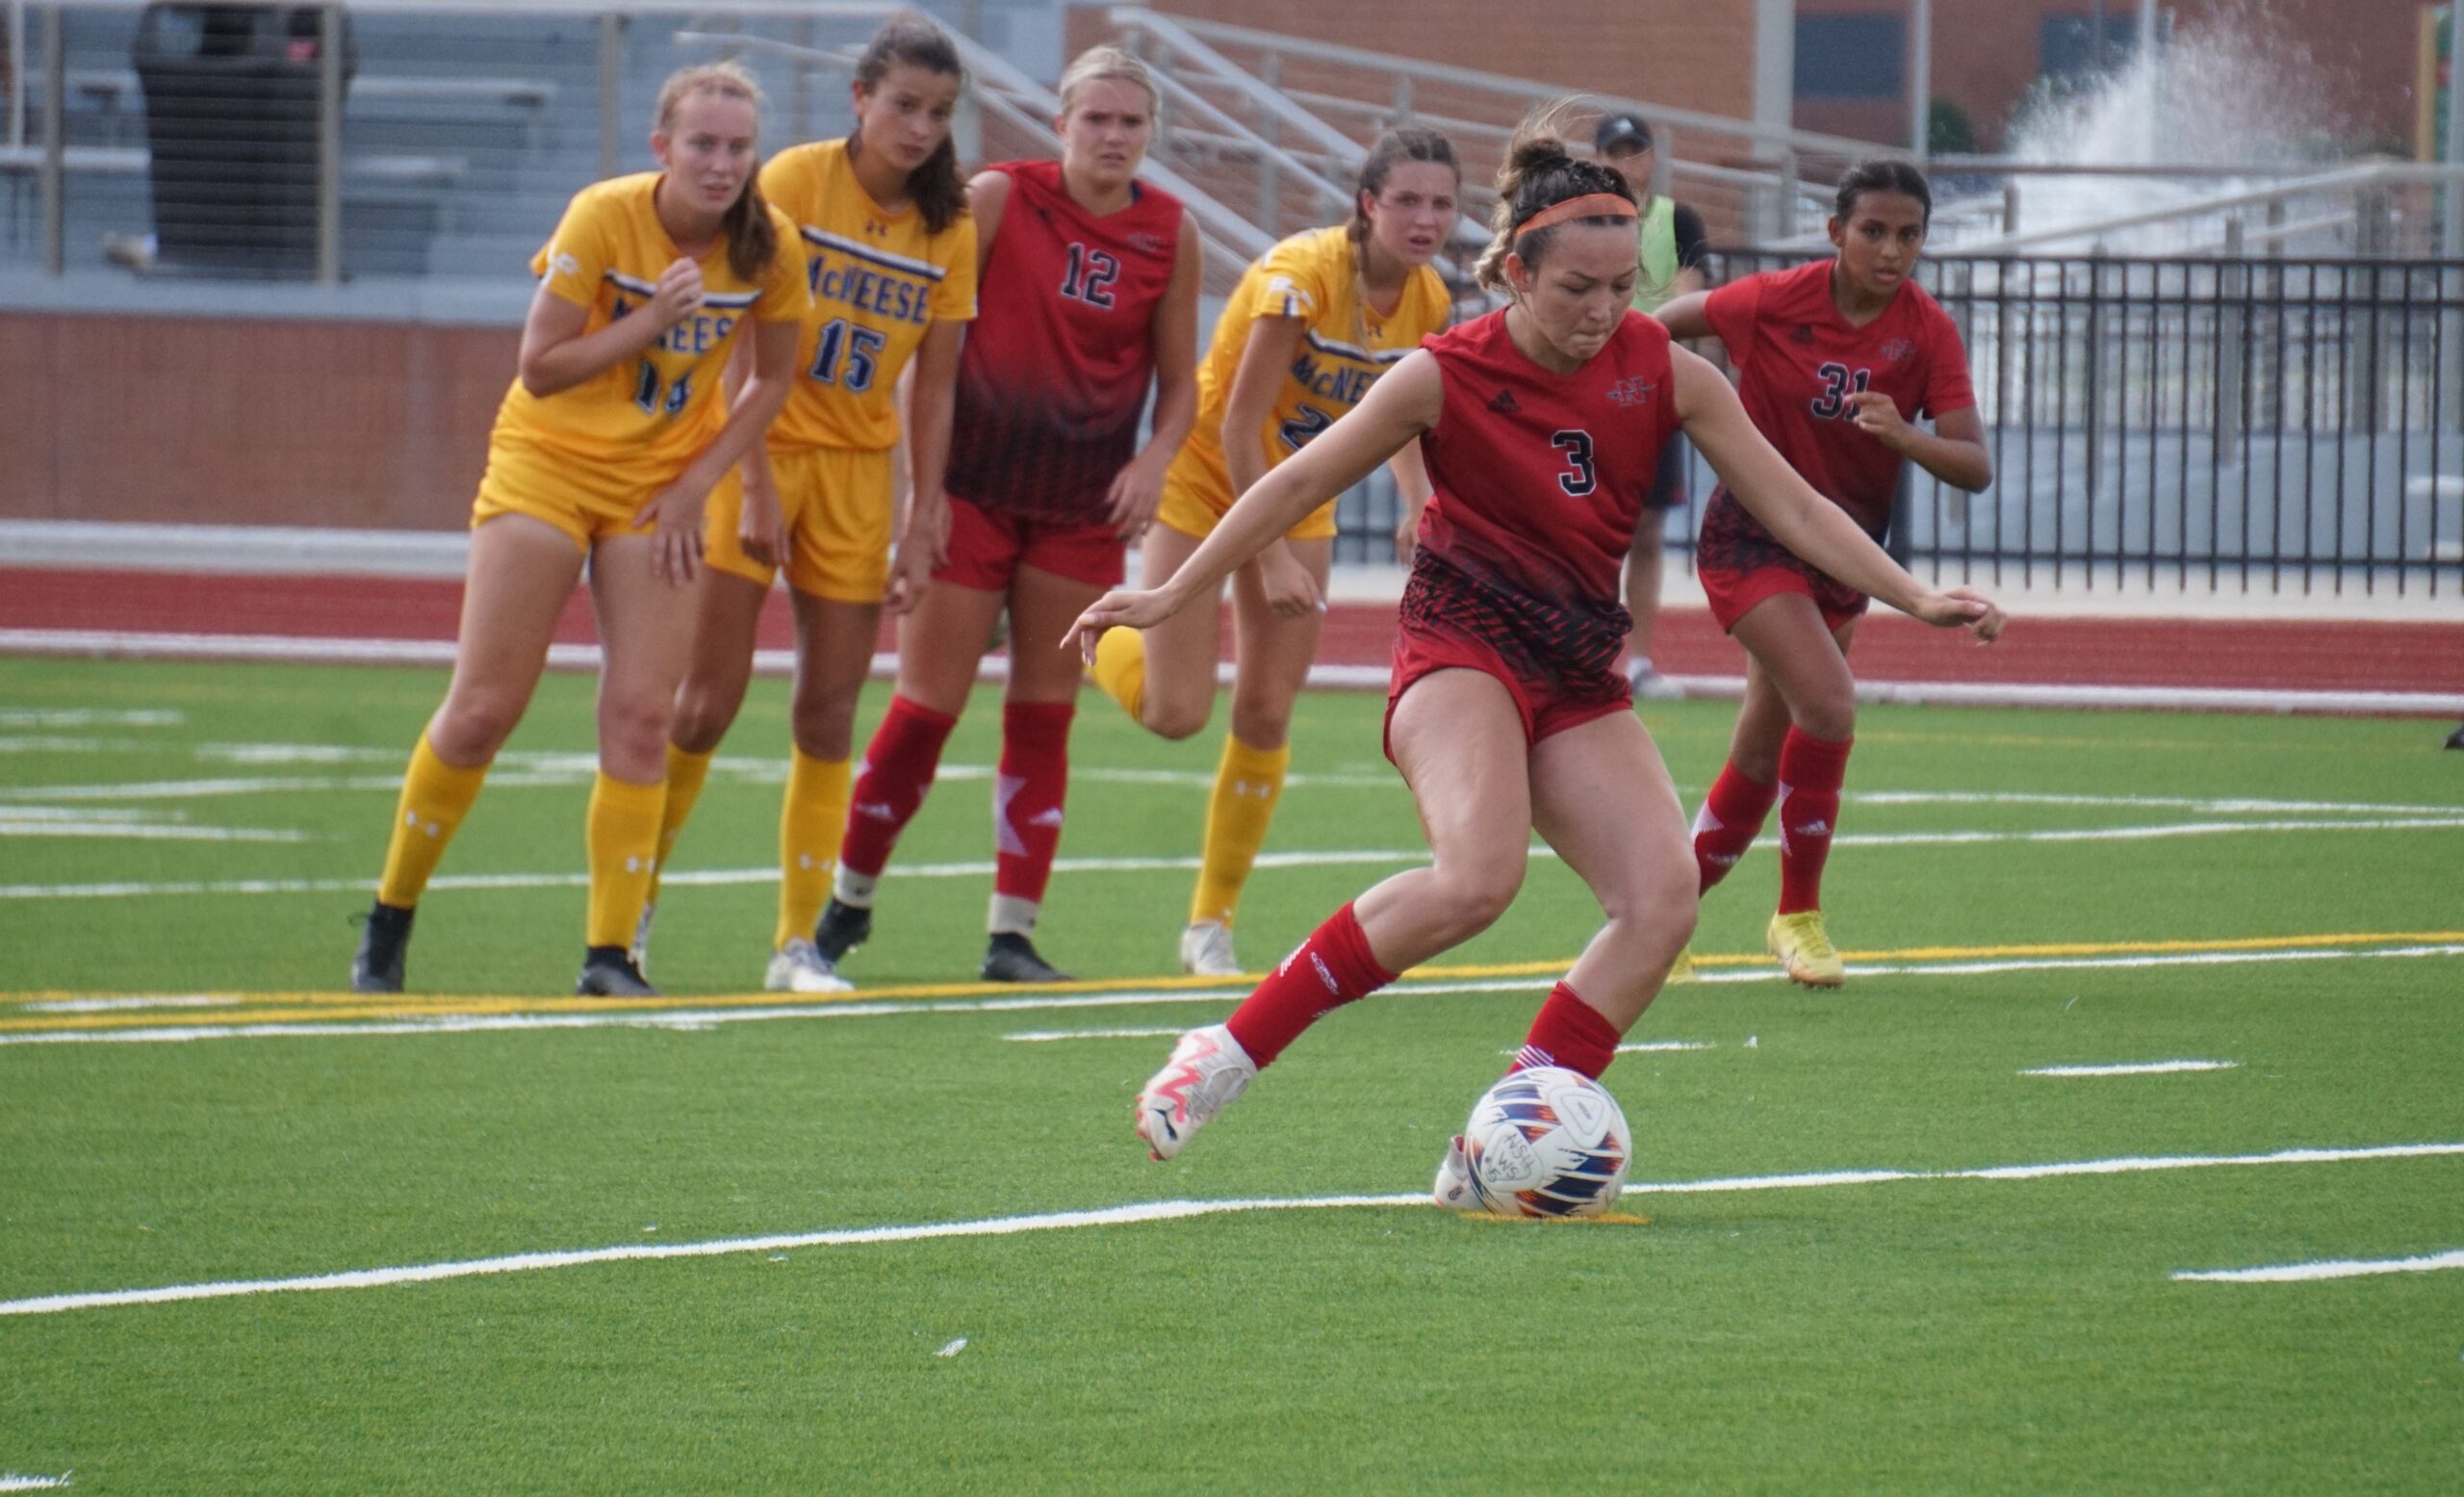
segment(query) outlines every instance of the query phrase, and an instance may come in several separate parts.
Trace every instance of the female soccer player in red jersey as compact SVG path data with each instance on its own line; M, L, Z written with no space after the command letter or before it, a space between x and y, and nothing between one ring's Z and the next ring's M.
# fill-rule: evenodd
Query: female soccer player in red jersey
M1226 304L1199 376L1198 422L1168 475L1162 505L1142 546L1147 585L1161 585L1214 528L1245 488L1352 407L1381 374L1447 324L1451 297L1430 261L1453 230L1461 179L1450 142L1433 130L1408 129L1385 133L1362 162L1350 222L1289 237L1249 267ZM1237 655L1230 725L1208 811L1200 865L1179 951L1185 970L1214 976L1240 972L1230 931L1240 895L1266 837L1289 761L1288 732L1296 701L1318 652L1336 523L1329 502L1243 570L1232 589ZM1215 699L1221 609L1192 608L1148 634L1122 629L1100 640L1091 675L1101 688L1153 733L1182 739L1205 727ZM1406 560L1427 487L1416 448L1405 448L1393 466L1405 511L1397 545Z
M1906 162L1880 159L1855 167L1840 183L1829 229L1838 255L1793 270L1766 272L1670 302L1656 314L1676 338L1719 337L1738 374L1738 394L1755 426L1801 476L1877 539L1885 533L1906 460L1964 491L1982 491L1993 478L1962 345L1949 316L1911 278L1927 232L1931 196L1924 175ZM1698 547L1698 572L1714 616L1749 652L1747 686L1727 762L1695 820L1694 847L1704 890L1718 882L1754 841L1776 800L1781 814L1781 894L1765 944L1797 983L1837 988L1846 976L1820 912L1820 879L1835 827L1854 728L1856 688L1846 656L1869 591L1784 543L1725 486L1707 503ZM1930 415L1934 432L1912 424Z
M648 888L661 817L669 718L690 647L706 500L735 483L735 464L755 448L786 397L808 291L792 223L763 200L756 180L758 89L732 63L681 69L660 90L652 142L662 170L602 181L578 194L531 268L541 277L522 335L519 374L498 414L476 503L454 672L445 699L424 731L407 769L377 892L351 972L356 992L399 992L415 903L538 683L555 623L586 564L605 662L598 695L599 764L585 833L590 881L581 994L642 994L652 992L627 952ZM730 401L721 377L735 340L751 337L753 372Z
M976 307L977 245L950 131L964 75L954 44L931 20L907 13L885 21L858 61L850 92L858 128L848 139L797 145L777 153L761 173L764 195L794 220L808 254L811 293L793 394L744 469L743 504L713 503L692 666L680 690L668 757L668 790L658 852L665 864L748 688L759 614L779 570L786 573L796 624L797 662L791 703L793 743L780 822L781 886L764 983L772 991L825 992L847 988L810 941L837 858L849 803L853 718L886 608L904 613L922 594L947 520L942 491L960 349ZM908 443L913 482L894 569L892 453L902 432L894 386L912 360ZM646 905L634 957L641 962L651 916Z
M1158 1159L1170 1157L1315 1020L1487 928L1514 898L1536 829L1593 890L1608 920L1540 1010L1516 1065L1556 1064L1597 1076L1658 988L1692 928L1698 891L1679 799L1616 665L1628 625L1617 581L1664 444L1681 428L1777 535L1874 594L1932 623L1998 632L2001 613L1979 592L1921 588L1848 518L1801 480L1757 433L1718 372L1672 345L1665 327L1628 307L1637 273L1633 194L1608 168L1573 159L1544 123L1518 134L1499 181L1498 237L1478 267L1482 283L1509 291L1510 306L1436 337L1383 376L1356 410L1257 482L1164 588L1109 594L1084 614L1072 633L1090 642L1107 627L1150 628L1191 604L1314 507L1418 438L1434 486L1401 611L1385 733L1387 751L1413 791L1434 862L1378 884L1322 924L1220 1024L1188 1032L1138 1097L1136 1128ZM1459 1140L1440 1172L1440 1200L1460 1183Z
M981 310L959 364L955 436L947 476L950 514L946 559L901 632L897 691L857 774L834 891L814 934L820 956L834 964L869 935L875 892L899 833L921 806L1004 605L1012 624L1002 747L993 794L997 870L982 975L991 981L1058 980L1030 942L1060 839L1078 664L1059 647L1077 613L1121 579L1125 545L1155 514L1167 469L1193 423L1200 242L1179 200L1136 181L1161 99L1142 64L1117 48L1098 47L1075 60L1062 80L1061 161L1012 162L981 172L968 189L979 243ZM1136 442L1151 385L1156 396L1148 443Z

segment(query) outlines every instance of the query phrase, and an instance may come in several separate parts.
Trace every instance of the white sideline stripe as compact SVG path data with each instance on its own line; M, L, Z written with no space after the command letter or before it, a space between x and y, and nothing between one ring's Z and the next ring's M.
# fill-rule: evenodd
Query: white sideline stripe
M2327 1260L2234 1270L2178 1271L2169 1276L2175 1280L2217 1282L2284 1282L2320 1280L2391 1274L2464 1269L2464 1249L2415 1257L2376 1260Z
M1091 994L1060 994L987 1000L886 1001L634 1013L450 1016L412 1020L245 1023L117 1030L0 1032L0 1045L174 1043L254 1038L378 1037L622 1027L698 1030L732 1022L874 1018L922 1014L973 1014L1224 1002L1245 995L1244 988ZM2464 944L2363 950L2232 953L2177 957L2096 959L2030 959L1992 964L1852 966L1852 975L1964 975L2098 967L2126 968L2220 963L2464 955ZM1438 995L1496 992L1542 992L1545 979L1538 977L1450 983L1402 984L1381 991L1380 996ZM1702 975L1702 983L1761 983L1784 980L1775 968Z
M30 1013L74 1014L185 1008L230 1007L245 1001L242 996L227 994L167 995L150 996L102 997L32 1002L23 1005L23 1011Z
M1049 1030L1014 1032L1000 1036L1004 1041L1022 1043L1047 1043L1085 1040L1176 1037L1185 1031L1179 1027L1150 1027L1080 1030Z
M1677 1052L1705 1050L1715 1047L1712 1044L1700 1042L1663 1041L1622 1044L1616 1046L1615 1053Z
M2027 832L1964 832L1848 835L1834 838L1834 846L1875 848L2140 839L2243 833L2464 830L2464 815L2432 819L2216 823ZM361 878L96 883L68 885L0 885L0 900L273 894L366 891L372 880ZM1257 867L1418 864L1428 861L1426 848L1402 849L1334 849L1267 853L1256 859ZM432 890L568 888L587 885L587 872L439 875L426 886ZM1060 859L1053 865L1056 873L1182 871L1200 866L1196 857ZM776 883L776 867L672 871L662 876L664 885L700 887ZM995 871L991 861L910 865L893 870L896 878L985 877ZM1529 848L1532 859L1555 859L1554 851L1543 845ZM1767 837L1754 844L1754 851L1773 851L1777 843ZM387 789L398 789L398 781L388 780Z
M51 1477L30 1476L10 1473L0 1475L0 1493L65 1488L71 1484L69 1476Z
M947 1223L847 1229L677 1244L631 1244L270 1279L217 1281L139 1289L60 1294L0 1303L0 1315L45 1315L84 1309L239 1297L280 1292L367 1288L597 1264L1020 1233L1156 1222L1262 1210L1429 1206L1425 1193L1272 1199L1152 1201L1102 1208ZM1685 1194L1825 1187L1909 1180L2023 1180L2218 1167L2327 1163L2464 1154L2464 1142L2336 1149L2300 1149L2260 1154L2132 1157L1947 1171L1847 1171L1627 1184L1625 1194Z
M2063 1065L2022 1070L2017 1074L2032 1076L2066 1077L2096 1077L2220 1071L2237 1068L2237 1062L2203 1060L2173 1060L2158 1062L2095 1065Z
M1859 681L1856 695L1861 702L1911 705L2020 706L2442 716L2464 715L2464 694L2438 693ZM139 632L0 629L0 654L158 659L232 659L328 663L450 664L453 641L353 639ZM1311 687L1384 688L1391 679L1388 665L1312 665L1306 681ZM1677 676L1664 678L1689 698L1736 699L1744 694L1742 676ZM587 670L599 667L596 645L552 645L547 660L551 668ZM761 675L791 675L792 651L762 650L755 657L755 670ZM1006 676L1006 660L989 657L979 674L990 680ZM895 658L877 654L871 667L876 677L894 674ZM1219 683L1228 681L1230 664L1219 667Z

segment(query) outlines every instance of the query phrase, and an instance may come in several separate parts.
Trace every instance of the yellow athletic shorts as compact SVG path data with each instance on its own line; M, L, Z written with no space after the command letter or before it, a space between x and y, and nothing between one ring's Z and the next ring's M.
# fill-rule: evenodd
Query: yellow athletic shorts
M472 513L473 528L503 514L523 514L556 528L585 553L601 538L647 532L637 518L640 510L683 470L680 463L670 472L661 467L590 460L500 433L492 438L487 465ZM713 490L708 502L714 509L739 480L732 470Z
M1176 461L1168 472L1156 517L1171 529L1194 538L1203 539L1213 531L1237 498L1205 477L1193 478L1186 473L1184 464ZM1305 517L1285 534L1291 540L1326 539L1336 535L1335 503L1332 500Z
M819 447L769 452L788 533L787 580L795 591L833 601L861 604L882 603L887 588L893 518L891 451ZM778 571L745 555L738 535L742 505L741 483L730 483L724 496L715 490L706 510L706 559L708 564L767 588Z

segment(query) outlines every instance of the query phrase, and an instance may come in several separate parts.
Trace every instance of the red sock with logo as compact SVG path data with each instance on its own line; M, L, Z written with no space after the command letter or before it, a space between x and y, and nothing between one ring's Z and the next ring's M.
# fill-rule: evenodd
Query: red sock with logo
M895 696L867 747L851 790L848 827L840 858L841 869L871 878L880 876L902 831L919 809L937 774L939 757L958 719L917 705L902 696Z
M1831 741L1808 736L1792 727L1784 738L1779 762L1782 884L1778 913L1784 915L1819 909L1821 878L1835 828L1845 772L1853 740Z
M1226 1020L1228 1029L1261 1070L1320 1017L1393 982L1396 976L1377 962L1350 903L1335 913L1265 979Z
M1778 793L1777 787L1748 779L1731 763L1723 766L1694 822L1693 844L1700 876L1700 889L1706 891L1722 880L1758 837Z
M1065 703L1023 703L1005 706L1002 748L993 793L993 815L997 849L995 890L999 896L1040 905L1046 890L1062 829L1068 769L1067 743L1075 705Z
M1538 1067L1562 1067L1597 1080L1612 1062L1622 1033L1606 1018L1578 996L1566 982L1556 983L1534 1020L1522 1048L1517 1053L1508 1072Z

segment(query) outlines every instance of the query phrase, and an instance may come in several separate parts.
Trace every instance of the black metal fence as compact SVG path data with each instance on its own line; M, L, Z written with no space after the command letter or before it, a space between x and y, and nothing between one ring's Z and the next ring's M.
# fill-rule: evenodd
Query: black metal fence
M1901 557L1953 579L2096 589L2170 586L2220 592L2349 590L2464 595L2464 263L2360 260L1937 257L1923 263L1919 278L1961 327L1997 478L1985 494L1966 496L1911 466L1891 543ZM1380 481L1346 499L1339 558L1374 561L1391 554L1392 486ZM1718 256L1718 280L1802 262L1804 256L1728 251ZM1686 551L1713 477L1696 456L1687 524L1669 526L1672 548Z

